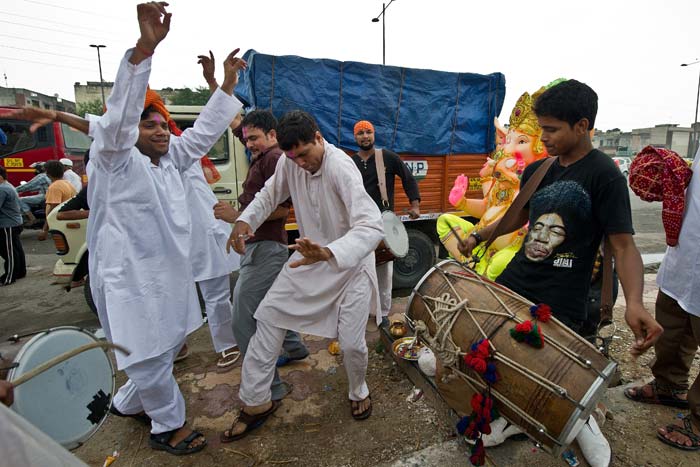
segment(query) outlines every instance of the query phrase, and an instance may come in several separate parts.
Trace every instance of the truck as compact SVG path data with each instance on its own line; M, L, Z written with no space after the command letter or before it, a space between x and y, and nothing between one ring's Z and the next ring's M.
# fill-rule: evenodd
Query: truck
M478 173L495 144L494 118L500 113L505 93L505 77L500 73L489 74L455 73L291 56L272 56L250 50L243 56L249 63L235 91L247 109L269 109L279 118L288 110L301 109L309 111L317 120L324 138L350 155L357 150L353 135L354 122L369 119L375 126L377 147L388 148L398 153L418 182L421 195L421 217L414 220L403 212L410 206L398 179L396 189L395 211L406 227L409 239L408 255L394 261L394 288L412 288L435 263L439 245L436 229L437 218L444 213L467 216L449 205L448 196L455 178L462 173L470 177L467 196L482 198L481 187ZM244 145L229 128L208 154L221 174L221 179L211 186L218 199L234 204L241 193L249 164ZM84 254L85 221L57 221L55 209L49 217L50 232L61 256L54 270L56 276L70 276ZM183 130L193 124L201 108L194 106L167 106L171 116ZM286 227L290 244L299 235L292 208ZM81 236L74 232L81 229Z
M9 182L16 187L34 177L35 173L33 164L50 160L58 160L62 158L67 158L73 160L73 171L84 176L83 157L85 152L91 144L91 138L63 123L55 122L40 128L34 133L29 132L30 123L22 121L3 118L1 114L17 107L0 107L0 160L7 171Z

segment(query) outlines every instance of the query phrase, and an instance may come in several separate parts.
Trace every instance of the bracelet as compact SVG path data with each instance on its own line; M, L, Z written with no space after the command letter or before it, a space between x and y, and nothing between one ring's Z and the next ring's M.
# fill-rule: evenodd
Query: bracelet
M147 57L151 57L154 53L154 51L150 51L150 52L139 44L139 43L137 40L135 47L137 50Z
M477 245L483 242L483 239L481 235L475 230L473 230L469 235L474 237L477 243Z

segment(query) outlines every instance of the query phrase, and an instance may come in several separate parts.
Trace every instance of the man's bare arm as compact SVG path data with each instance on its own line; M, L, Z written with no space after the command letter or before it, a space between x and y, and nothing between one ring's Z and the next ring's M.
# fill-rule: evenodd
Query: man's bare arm
M69 210L67 211L62 211L57 214L57 220L78 220L85 219L89 217L89 210Z

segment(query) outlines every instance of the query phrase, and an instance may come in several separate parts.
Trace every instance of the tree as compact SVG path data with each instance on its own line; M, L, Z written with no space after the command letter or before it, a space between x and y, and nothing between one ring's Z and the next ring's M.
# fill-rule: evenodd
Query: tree
M210 90L206 87L201 86L193 90L189 88L184 88L177 91L170 99L173 105L205 105L210 97Z
M77 104L76 111L77 115L83 116L87 113L95 115L102 115L104 112L102 101L100 99L96 99L91 101Z

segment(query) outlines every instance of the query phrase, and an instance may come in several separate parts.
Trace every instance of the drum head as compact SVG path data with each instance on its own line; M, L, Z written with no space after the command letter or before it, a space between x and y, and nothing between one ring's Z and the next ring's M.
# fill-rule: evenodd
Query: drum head
M115 386L115 376L112 364L105 350L97 348L82 353L53 367L16 388L14 392L14 403L11 408L64 447L70 449L78 447L97 431L106 416ZM8 373L8 380L12 381L36 367L61 354L83 345L98 341L93 335L79 328L63 327L48 330L36 335L23 346L15 359L18 366Z
M388 249L393 253L395 257L400 258L404 257L408 254L409 244L408 235L405 227L398 217L392 211L386 211L382 213L385 236L384 241Z

